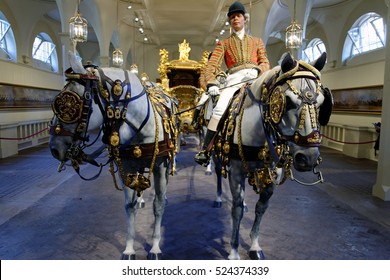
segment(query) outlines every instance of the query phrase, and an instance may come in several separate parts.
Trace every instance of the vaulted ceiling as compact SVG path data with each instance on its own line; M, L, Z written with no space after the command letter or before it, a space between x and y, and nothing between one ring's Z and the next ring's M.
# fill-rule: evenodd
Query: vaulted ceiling
M222 29L228 30L228 27L224 25L226 21L226 16L229 6L236 0L80 0L81 14L84 9L96 10L104 12L104 8L100 9L93 9L90 5L95 5L99 6L103 2L107 8L107 1L113 2L111 6L113 10L118 10L117 14L119 18L111 18L115 22L119 21L129 26L129 32L142 26L144 34L137 33L137 40L142 40L144 36L148 37L149 43L159 45L157 46L175 45L185 39L193 45L197 45L202 47L214 44L215 38L220 35ZM260 16L252 11L252 7L260 6L258 4L272 3L273 9L273 14L266 16L266 24L272 27L274 31L279 31L283 32L290 23L291 19L288 6L294 6L294 0L240 0L246 7L252 18ZM42 9L46 9L50 2L55 9L45 11L48 16L59 21L59 12L56 3L70 0L18 0L18 2L23 3L29 2L31 6L42 5ZM298 4L304 2L312 3L312 9L322 9L335 6L343 2L353 1L351 0L295 0ZM91 29L89 40L95 40L94 31ZM101 17L98 13L92 13L92 16ZM135 22L135 18L139 18L139 22ZM76 3L79 0L72 0ZM87 20L92 21L88 17Z
M160 45L171 45L181 41L185 38L193 44L198 45L205 45L212 44L226 22L226 15L229 7L235 0L133 0L119 0L123 3L132 6L124 16L122 20L127 21L130 25L135 16L139 17L142 21L143 27L153 43ZM280 11L279 16L272 18L268 18L267 21L275 21L268 23L272 26L278 26L282 31L289 25L290 21L287 4L294 5L294 0L275 0L274 3ZM313 9L319 9L333 6L349 0L306 0L313 3ZM246 6L247 12L251 12L253 6L267 0L240 0ZM251 17L256 17L256 14L251 13Z

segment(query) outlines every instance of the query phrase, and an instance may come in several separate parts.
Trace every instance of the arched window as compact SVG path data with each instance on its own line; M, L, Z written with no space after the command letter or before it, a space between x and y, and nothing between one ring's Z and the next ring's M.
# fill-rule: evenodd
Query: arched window
M307 46L303 51L303 60L307 62L309 62L313 61L319 57L323 52L326 52L326 48L325 45L321 39L316 38L312 40L311 40Z
M343 61L366 52L385 47L385 25L382 17L375 13L367 13L359 18L348 32L347 37L344 44L343 53Z
M33 46L32 55L34 62L34 67L49 71L58 72L58 59L55 46L52 42L51 38L45 33L41 33L35 38Z
M16 61L16 45L14 36L12 30L11 26L1 11L0 12L0 59L8 60L12 61Z

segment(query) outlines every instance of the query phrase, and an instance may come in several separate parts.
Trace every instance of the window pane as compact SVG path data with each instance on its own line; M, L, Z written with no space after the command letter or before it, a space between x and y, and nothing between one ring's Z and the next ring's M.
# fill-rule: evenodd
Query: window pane
M33 58L40 60L44 62L48 62L50 61L50 57L53 52L55 46L51 42L45 41L40 37L36 37L33 46Z
M315 60L316 59L324 52L326 52L326 48L324 43L323 43L321 39L316 38L309 42L309 43L307 47L303 52L304 52L304 59L306 62L310 62Z
M36 37L33 44L33 48L32 55L35 61L35 67L40 68L45 70L58 71L58 62L57 55L55 50L55 46L50 40L47 34L42 33Z
M374 13L368 13L359 18L348 32L348 36L345 43L343 53L343 60L347 59L360 54L366 52L385 47L385 28L383 20L378 14Z
M0 9L0 59L12 61L16 62L17 53L16 46L15 38L14 37L11 24L9 23L4 15Z

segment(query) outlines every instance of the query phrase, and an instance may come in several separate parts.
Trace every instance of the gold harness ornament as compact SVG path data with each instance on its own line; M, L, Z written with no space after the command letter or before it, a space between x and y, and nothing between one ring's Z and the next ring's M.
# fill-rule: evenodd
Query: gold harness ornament
M67 90L61 92L54 100L52 107L54 113L58 118L61 121L68 124L77 122L81 119L83 111L83 105L84 103L81 97L76 93L72 91Z
M286 103L286 97L283 91L281 86L277 86L274 90L269 99L269 111L271 120L276 124L280 122L285 111Z

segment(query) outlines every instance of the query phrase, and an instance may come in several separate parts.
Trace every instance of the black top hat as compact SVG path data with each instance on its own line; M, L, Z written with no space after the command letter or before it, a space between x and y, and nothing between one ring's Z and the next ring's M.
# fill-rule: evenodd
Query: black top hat
M230 15L234 14L235 13L241 13L245 15L246 11L245 12L245 7L239 2L238 1L234 2L229 8L229 12L228 10L227 16L230 17Z

